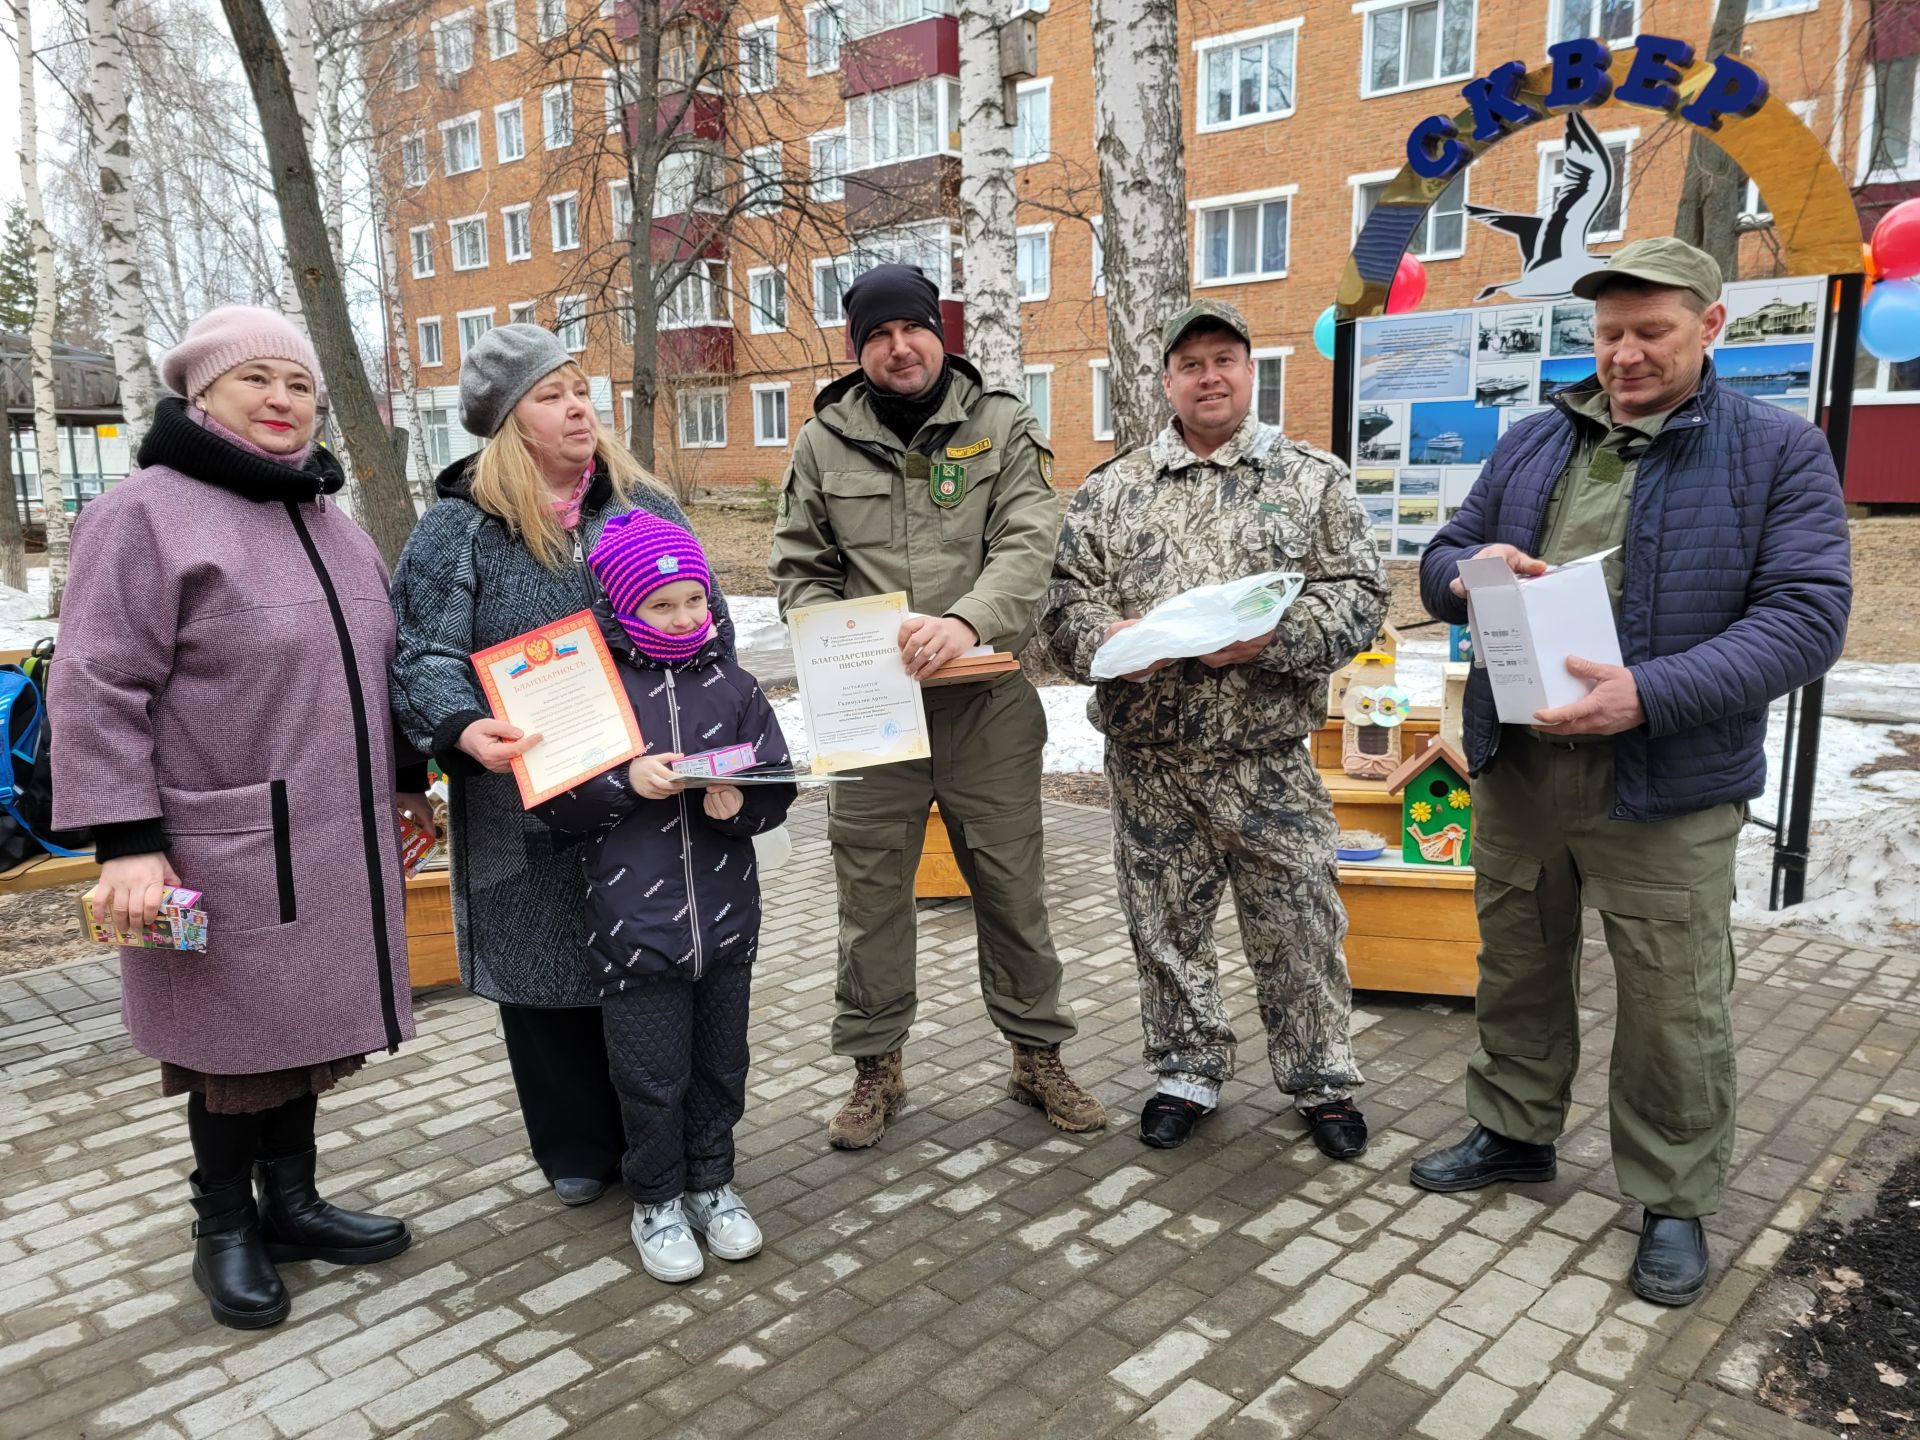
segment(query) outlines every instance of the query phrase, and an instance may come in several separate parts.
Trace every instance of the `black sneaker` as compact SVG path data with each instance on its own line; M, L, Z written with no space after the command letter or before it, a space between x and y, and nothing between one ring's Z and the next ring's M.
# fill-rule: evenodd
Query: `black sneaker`
M1328 1158L1339 1160L1353 1159L1365 1151L1368 1141L1368 1129L1362 1113L1347 1098L1313 1106L1304 1114L1313 1143Z
M1143 1107L1140 1119L1140 1138L1144 1144L1157 1148L1171 1149L1181 1146L1189 1139L1198 1120L1208 1112L1206 1108L1190 1100L1157 1092Z

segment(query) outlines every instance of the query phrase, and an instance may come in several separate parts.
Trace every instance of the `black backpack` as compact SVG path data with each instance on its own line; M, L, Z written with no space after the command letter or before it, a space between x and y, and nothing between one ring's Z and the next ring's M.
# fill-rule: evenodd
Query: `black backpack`
M45 690L51 678L54 640L39 640L23 664L0 666L0 793L0 869L8 869L46 853L70 857L84 854L92 836L86 831L57 832L52 824L51 722L44 703Z

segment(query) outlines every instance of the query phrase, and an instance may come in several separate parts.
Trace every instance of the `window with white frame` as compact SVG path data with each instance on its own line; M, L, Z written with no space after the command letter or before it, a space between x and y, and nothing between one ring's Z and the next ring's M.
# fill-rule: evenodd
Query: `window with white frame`
M436 71L443 79L458 75L471 69L474 62L473 28L471 11L464 11L433 23L432 30L435 45Z
M1862 346L1857 353L1855 377L1857 402L1869 404L1908 403L1920 404L1920 359L1898 362L1880 360Z
M450 247L454 270L461 271L483 268L488 264L485 215L477 215L449 220Z
M1738 224L1744 228L1754 229L1763 228L1771 223L1772 215L1755 182L1749 178L1744 183ZM1818 102L1814 100L1790 102L1790 110L1804 123L1811 126L1815 117Z
M425 445L428 463L436 473L452 463L451 446L455 412L449 407L422 406L419 412L419 422Z
M621 343L631 346L634 342L637 326L632 289L618 289L615 293L615 315L618 335Z
M614 239L623 241L631 237L633 218L633 208L630 183L624 179L608 182L608 191L610 230Z
M586 309L587 297L579 295L561 297L556 300L555 311L555 333L566 350L577 353L584 350L586 345Z
M515 100L497 105L494 112L497 162L502 164L514 162L524 157L525 147L521 100Z
M573 108L572 87L570 82L546 88L542 98L544 146L549 150L564 148L573 143Z
M806 33L806 66L809 76L825 73L839 69L844 32L841 8L837 0L819 0L819 3L807 5L804 10Z
M1615 173L1612 190L1589 225L1587 239L1599 242L1617 241L1623 238L1626 222L1630 145L1637 131L1602 133L1599 137L1611 157ZM1564 141L1540 143L1538 210L1547 214L1564 170Z
M1255 371L1253 389L1253 409L1260 422L1278 427L1283 426L1284 408L1284 373L1285 357L1292 352L1287 348L1253 350L1252 359Z
M517 52L517 37L515 15L515 0L489 0L486 9L489 56L492 60L502 58Z
M490 308L477 310L461 311L457 315L461 353L463 357L470 353L480 339L494 324L494 311Z
M701 71L702 46L700 36L692 22L682 20L662 27L658 67L661 83L669 88L691 86Z
M603 118L606 130L610 133L620 131L623 123L623 111L628 98L623 92L623 86L630 88L614 70L603 70L601 74L603 99Z
M1867 183L1894 183L1920 177L1920 87L1916 87L1916 69L1920 64L1920 57L1909 55L1875 62L1872 68L1872 82L1867 107L1870 115L1863 129Z
M1407 253L1423 260L1453 258L1464 254L1466 231L1466 200L1467 172L1463 169L1433 202L1408 243ZM1397 172L1388 171L1354 178L1355 196L1354 235L1355 239Z
M1045 300L1050 292L1051 254L1051 225L1019 227L1016 237L1016 279L1018 296L1023 301Z
M851 258L835 257L812 261L814 319L819 326L839 326L845 323L844 297L854 278Z
M780 269L768 267L747 270L747 285L750 333L760 334L784 331L787 326L787 305L785 275Z
M579 228L578 200L576 192L564 195L549 197L552 248L557 251L570 250L578 247L580 235Z
M1552 0L1549 27L1549 43L1589 37L1599 38L1612 42L1627 41L1638 33L1640 0Z
M1050 108L1051 78L1019 83L1016 87L1013 147L1013 163L1019 165L1047 159L1050 153Z
M748 213L765 215L779 212L782 204L782 147L777 143L747 149L741 153L742 205Z
M848 38L863 38L886 30L937 16L956 14L954 0L849 0L844 9L845 31Z
M480 165L479 119L477 115L468 115L457 119L443 122L440 127L445 172L448 176L475 171Z
M1812 10L1817 7L1817 0L1747 0L1746 18L1750 20L1770 18L1771 16L1798 13Z
M567 28L566 0L535 0L537 36L542 40L550 40L560 35Z
M1114 437L1114 422L1110 382L1109 361L1090 361L1092 402L1091 406L1093 439L1111 441Z
M728 321L724 306L726 281L724 267L717 264L697 264L673 289L659 307L658 318L659 329L666 330L721 325Z
M916 267L935 284L943 299L956 295L957 279L955 263L959 250L959 237L948 220L934 220L885 230L869 232L858 237L851 259L855 278L880 264L898 264Z
M708 448L723 448L727 442L726 408L727 392L723 389L682 392L678 397L679 444L682 449Z
M1295 109L1296 33L1302 22L1296 19L1193 43L1198 56L1199 129L1204 132L1289 116Z
M1051 377L1053 366L1027 366L1024 370L1025 397L1028 407L1035 417L1044 433L1051 434Z
M431 225L412 228L408 230L411 264L411 273L414 278L424 278L434 276L434 232Z
M534 301L509 303L508 308L508 324L537 324L538 304Z
M504 255L507 264L528 260L532 257L530 206L524 204L505 208L501 212L503 227Z
M1367 11L1362 94L1375 95L1468 77L1472 70L1476 0L1412 0L1412 4L1393 1Z
M756 384L751 387L754 419L754 442L756 446L784 446L788 441L788 383Z
M843 129L815 133L809 140L809 184L811 197L819 202L844 199L844 176L847 168L848 148L847 134Z
M740 26L738 31L740 88L745 92L760 92L772 89L777 82L777 16L754 24Z
M395 43L392 53L392 65L396 90L404 92L417 87L419 83L420 38L413 33L400 37Z
M438 317L420 319L416 325L417 330L419 362L422 366L440 366L443 362L441 322Z
M1199 257L1198 278L1203 282L1243 281L1284 277L1288 267L1290 199L1297 187L1290 186L1278 191L1194 202Z
M941 153L959 154L959 80L946 77L928 77L903 86L877 91L848 100L846 110L850 170L856 171Z
M1091 292L1094 297L1103 297L1106 293L1106 282L1104 272L1104 216L1090 217L1091 241Z
M1015 16L1029 13L1042 14L1046 13L1049 7L1050 0L1012 0L1011 14Z
M400 150L404 183L410 187L423 186L427 180L427 143L424 134L415 134L402 139Z
M710 149L676 151L662 158L657 167L653 217L659 218L696 211L720 211L725 209L726 172L723 157Z

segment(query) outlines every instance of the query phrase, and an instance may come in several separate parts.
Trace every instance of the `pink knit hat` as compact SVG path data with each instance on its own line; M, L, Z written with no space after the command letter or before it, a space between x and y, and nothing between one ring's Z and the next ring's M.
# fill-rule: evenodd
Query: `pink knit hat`
M247 361L266 358L283 360L306 367L318 389L323 381L316 351L307 337L282 315L262 308L236 305L216 308L196 320L179 343L163 357L160 376L170 389L190 400L199 397L220 375Z

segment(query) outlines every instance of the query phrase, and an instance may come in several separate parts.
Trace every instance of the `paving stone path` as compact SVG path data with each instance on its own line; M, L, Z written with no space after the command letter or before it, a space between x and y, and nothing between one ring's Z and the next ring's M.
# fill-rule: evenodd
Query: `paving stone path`
M771 882L739 1180L769 1239L762 1256L673 1289L646 1278L628 1241L624 1202L561 1209L527 1158L493 1007L453 989L418 996L421 1037L322 1103L323 1177L333 1197L407 1216L417 1240L398 1261L366 1269L288 1266L293 1319L251 1336L215 1327L190 1279L184 1117L118 1030L116 964L91 961L0 981L0 1436L445 1437L651 1436L1055 1436L1618 1437L1813 1435L1712 1386L1709 1360L1729 1324L1866 1131L1887 1111L1920 1111L1920 959L1745 931L1736 1008L1743 1096L1732 1191L1712 1230L1717 1285L1690 1311L1639 1303L1624 1286L1639 1216L1618 1199L1608 1158L1603 1072L1615 1013L1610 970L1590 964L1583 992L1584 1063L1556 1184L1447 1198L1407 1187L1406 1162L1432 1140L1457 1134L1472 1018L1467 1004L1366 994L1356 1021L1375 1141L1360 1165L1330 1165L1307 1144L1267 1072L1249 981L1228 925L1225 986L1241 1039L1241 1075L1194 1142L1174 1153L1142 1148L1133 1130L1144 1089L1132 963L1114 896L1105 812L1049 805L1050 897L1081 1030L1068 1058L1114 1112L1105 1136L1065 1137L1004 1095L1005 1050L978 1005L970 911L963 902L922 907L920 1020L907 1055L912 1107L873 1152L833 1153L822 1135L847 1073L827 1052L835 906L819 808L795 813L796 860Z

